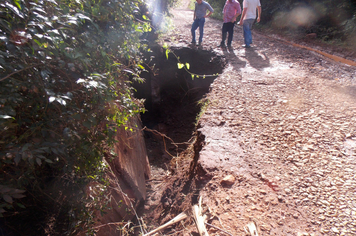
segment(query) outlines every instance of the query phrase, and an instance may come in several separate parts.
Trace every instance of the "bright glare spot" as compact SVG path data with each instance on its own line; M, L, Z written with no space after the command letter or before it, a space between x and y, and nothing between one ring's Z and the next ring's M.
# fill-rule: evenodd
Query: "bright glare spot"
M287 65L278 64L278 66L273 66L264 68L263 70L266 72L272 72L277 71L290 69L290 66L286 64Z
M316 22L319 18L319 14L314 11L310 8L304 7L298 7L289 12L279 12L274 15L273 24L279 28L296 28L302 26L309 26Z
M105 87L107 86L102 83L94 80L88 79L83 79L81 78L76 81L78 84L82 84L87 88L92 88L90 87L99 88L107 88Z
M316 21L317 17L315 13L309 8L302 7L298 7L293 10L292 11L290 14L290 22L298 26L306 26L311 25Z

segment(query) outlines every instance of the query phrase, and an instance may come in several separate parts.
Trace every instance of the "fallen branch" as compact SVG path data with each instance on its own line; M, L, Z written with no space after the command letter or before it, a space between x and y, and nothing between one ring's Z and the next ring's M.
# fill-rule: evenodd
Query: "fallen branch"
M148 233L142 236L148 236L153 234L170 226L171 225L172 225L181 221L187 218L189 216L185 213L187 212L183 212L181 213L177 216L168 222L154 230L153 230Z

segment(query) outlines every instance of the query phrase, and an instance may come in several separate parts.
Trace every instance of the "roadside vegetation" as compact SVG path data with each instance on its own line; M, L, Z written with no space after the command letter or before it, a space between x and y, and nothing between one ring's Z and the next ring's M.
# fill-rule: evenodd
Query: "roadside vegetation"
M142 36L151 30L148 18L141 10L144 5L142 1L61 1L57 0L43 1L5 0L0 3L0 168L0 227L24 235L68 235L89 228L94 216L93 212L104 208L102 204L108 201L103 193L106 187L106 181L103 174L107 168L103 156L115 156L111 148L115 140L116 130L120 127L125 127L130 117L141 112L142 108L132 95L129 79L139 79L139 73L143 67L140 63L142 51L149 50ZM87 195L86 189L88 182L96 182L99 194L94 199Z

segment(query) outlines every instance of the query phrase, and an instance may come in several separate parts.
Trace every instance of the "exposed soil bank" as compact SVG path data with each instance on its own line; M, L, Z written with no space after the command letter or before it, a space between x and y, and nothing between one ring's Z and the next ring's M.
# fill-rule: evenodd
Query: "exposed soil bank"
M243 43L241 28L236 26L232 50L217 48L220 40L222 23L209 18L205 25L205 34L202 49L226 57L227 64L223 71L213 82L207 95L208 107L199 122L194 146L191 146L176 159L180 161L170 171L153 173L153 178L148 183L148 200L145 206L147 211L144 219L150 230L171 219L183 210L189 209L198 197L202 196L204 209L208 217L208 222L234 235L244 235L247 222L254 221L261 235L356 235L356 200L354 191L356 187L356 96L355 92L356 80L355 67L340 64L312 51L286 44L280 40L254 33L254 47L246 50L239 45ZM180 47L187 47L191 41L190 32L192 12L184 8L174 10L176 28L164 38L166 43ZM193 235L197 232L192 220L187 220L166 230L163 234L178 235ZM233 184L227 187L222 184L222 180L229 175L233 177ZM222 235L221 231L208 226L209 235ZM328 51L328 47L323 48L319 45L318 50ZM198 159L197 165L191 162Z

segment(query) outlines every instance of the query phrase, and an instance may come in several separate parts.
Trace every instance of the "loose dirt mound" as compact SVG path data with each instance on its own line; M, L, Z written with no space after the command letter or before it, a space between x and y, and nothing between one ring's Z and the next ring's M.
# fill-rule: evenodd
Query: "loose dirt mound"
M204 209L208 215L208 223L216 227L207 226L210 235L224 235L223 230L233 235L244 235L246 225L251 221L255 222L261 235L356 235L356 87L356 68L335 62L317 53L283 43L283 41L254 32L254 47L246 50L240 46L243 42L241 27L235 27L233 50L223 50L217 47L221 39L221 22L210 18L206 21L203 46L191 50L206 50L224 56L228 62L223 72L214 81L206 98L209 104L205 112L200 118L194 145L173 162L173 168L164 174L156 169L156 175L149 183L149 195L147 203L145 220L152 229L165 222L197 202L198 197L202 196ZM175 28L161 40L174 47L188 47L191 40L190 29L194 14L184 6L173 11ZM165 231L165 235L191 235L197 232L192 220L187 220ZM226 176L230 176L230 184L224 185L222 181ZM198 160L195 166L193 159Z

